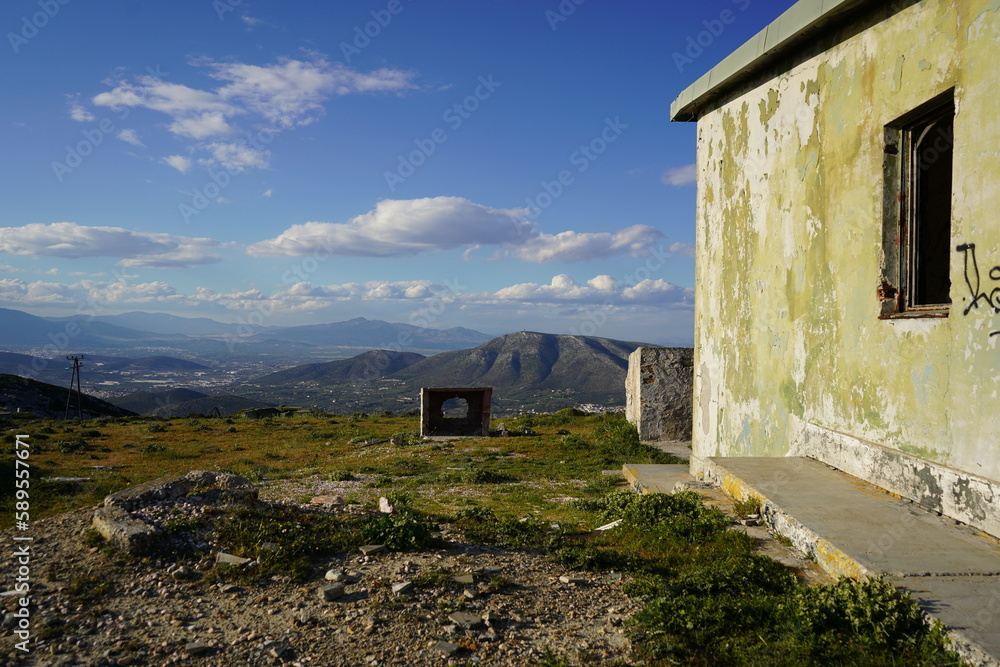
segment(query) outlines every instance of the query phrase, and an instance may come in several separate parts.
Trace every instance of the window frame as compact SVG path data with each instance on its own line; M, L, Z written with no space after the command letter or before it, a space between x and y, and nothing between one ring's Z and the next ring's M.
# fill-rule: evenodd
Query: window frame
M881 307L880 318L885 319L921 317L941 318L949 316L952 304L950 297L950 276L948 302L931 304L915 303L913 299L916 279L915 236L921 229L917 210L921 204L915 193L919 169L915 168L919 160L915 153L914 139L922 130L950 115L952 120L951 167L952 178L948 192L949 202L949 238L940 251L947 254L947 263L950 268L951 245L950 240L954 166L954 126L955 110L954 89L949 89L884 127L883 198L883 268L880 285L877 292Z

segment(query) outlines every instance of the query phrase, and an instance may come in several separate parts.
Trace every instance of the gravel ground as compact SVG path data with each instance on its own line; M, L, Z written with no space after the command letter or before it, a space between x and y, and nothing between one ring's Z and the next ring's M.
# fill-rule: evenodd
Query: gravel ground
M537 664L547 649L570 660L587 664L628 663L630 648L622 623L637 610L637 604L621 593L624 578L619 573L575 573L539 555L468 543L447 529L441 534L448 547L416 553L349 554L318 566L307 584L294 584L279 575L260 587L209 584L202 577L213 565L209 558L178 571L177 564L135 559L119 563L96 548L84 546L93 511L92 507L34 522L30 528L31 641L29 654L16 649L16 596L7 597L0 629L0 656L7 665L312 665L348 665L353 666L466 664L523 666ZM456 592L422 588L400 596L392 588L426 571L442 571L456 576L473 574L473 582ZM262 489L262 498L291 501L305 493L331 493L332 488L299 480ZM19 566L12 531L3 531L0 538L8 546L0 557L0 567L11 590ZM345 596L324 602L319 590L328 570L342 571L347 579ZM107 585L108 593L73 597L70 592L81 576ZM344 506L331 505L325 511L353 511ZM510 583L492 592L498 577ZM471 616L452 616L460 610Z

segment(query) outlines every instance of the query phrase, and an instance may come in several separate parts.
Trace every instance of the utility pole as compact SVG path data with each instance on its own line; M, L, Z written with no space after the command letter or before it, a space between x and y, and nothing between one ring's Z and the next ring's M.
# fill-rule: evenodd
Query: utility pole
M82 364L80 363L84 356L67 356L66 359L73 362L71 378L65 413L64 418L68 419L72 394L73 394L73 386L75 380L78 400L78 418L82 421L82 394L80 382L80 368Z

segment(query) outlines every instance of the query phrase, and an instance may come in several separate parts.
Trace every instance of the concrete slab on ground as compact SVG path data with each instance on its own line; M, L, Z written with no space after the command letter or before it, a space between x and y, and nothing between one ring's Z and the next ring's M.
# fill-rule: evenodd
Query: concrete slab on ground
M698 461L697 470L736 499L754 495L761 498L766 521L814 558L832 575L881 576L908 590L921 607L948 627L959 648L975 664L1000 664L1000 544L989 536L909 502L812 459L791 457L783 458L717 458Z
M691 441L674 441L664 440L662 441L647 441L643 443L686 461L690 460L691 455Z
M665 465L661 464L624 464L623 473L626 479L635 490L641 493L672 493L674 487L678 482L695 480L690 474L688 464Z

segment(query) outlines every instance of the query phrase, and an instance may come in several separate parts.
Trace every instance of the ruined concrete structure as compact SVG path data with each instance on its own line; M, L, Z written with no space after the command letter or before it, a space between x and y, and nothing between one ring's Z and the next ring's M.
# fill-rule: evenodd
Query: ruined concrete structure
M421 437L460 436L489 436L489 427L491 412L492 387L483 388L421 388ZM464 416L450 417L444 414L444 404L451 399L460 399L466 403L467 408Z
M698 185L693 462L715 456L808 456L1000 536L1000 412L998 405L1000 354L1000 117L996 110L1000 75L1000 5L994 0L802 0L680 95L671 107L672 120L698 122Z
M644 442L661 441L687 441L691 440L692 403L693 348L639 347L629 357L628 373L626 379L626 419L637 427L640 439Z

